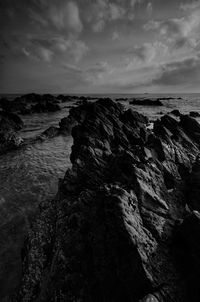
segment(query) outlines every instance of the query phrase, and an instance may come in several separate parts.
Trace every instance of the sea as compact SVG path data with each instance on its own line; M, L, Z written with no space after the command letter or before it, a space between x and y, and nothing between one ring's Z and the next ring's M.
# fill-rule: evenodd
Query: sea
M58 189L58 184L59 178L63 178L66 171L71 165L70 158L71 148L73 141L70 136L60 136L40 142L34 143L0 156L0 301L4 301L5 297L9 294L13 292L19 283L21 272L21 250L24 240L27 235L28 229L37 213L39 203L43 201L54 197ZM160 107L144 106L136 106L130 105L128 101L124 100L120 101L125 107L130 108L146 115L152 121L177 108L181 113L186 114L192 111L196 111L200 113L200 94L134 94L130 95L108 94L97 95L88 95L95 98L108 97L113 99L122 98L148 98L150 99L172 97L174 99L168 100L161 100L164 106ZM76 100L64 103L61 102L62 110L54 113L43 113L28 115L22 115L21 117L25 125L19 134L23 138L33 138L51 126L58 126L60 120L64 117L68 115L70 106L75 106ZM12 100L19 95L5 94L0 96Z

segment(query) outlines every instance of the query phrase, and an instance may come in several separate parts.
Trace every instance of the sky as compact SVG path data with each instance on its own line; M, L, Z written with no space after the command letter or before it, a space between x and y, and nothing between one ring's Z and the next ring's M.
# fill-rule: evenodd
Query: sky
M183 93L200 92L200 0L69 0L0 0L0 93L27 93L31 92L44 93L126 93Z

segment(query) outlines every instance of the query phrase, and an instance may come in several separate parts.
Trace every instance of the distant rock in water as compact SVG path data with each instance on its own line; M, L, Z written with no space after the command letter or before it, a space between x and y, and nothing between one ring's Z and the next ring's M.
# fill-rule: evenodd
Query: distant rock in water
M19 97L15 98L12 102L4 98L0 100L0 106L4 111L11 112L15 112L19 114L28 114L35 113L50 112L54 112L60 110L59 102L55 96L48 94L41 95L37 94L29 94Z
M200 117L200 113L195 111L192 111L188 114L192 117L195 118Z
M165 100L180 100L183 98L181 97L160 97L158 98L156 99L158 100L162 100L160 101Z
M134 99L128 103L131 105L147 106L163 106L162 102L159 100L145 99L139 100L141 99Z
M147 128L148 118L131 109L127 110L119 103L106 99L95 102L87 102L71 109L68 119L62 121L60 125L68 125L68 120L76 121L76 126L72 127L73 144L71 156L72 168L67 170L64 178L59 184L59 190L54 200L41 203L39 213L22 250L23 269L21 285L12 299L15 302L39 301L98 302L120 302L124 301L131 302L147 301L162 302L173 302L200 301L199 283L200 279L200 249L199 245L200 227L200 218L198 203L198 194L200 166L198 162L200 126L195 120L188 116L180 116L180 123L169 115L165 115L155 122L152 131ZM192 189L195 195L187 195Z
M23 127L23 122L20 118L20 117L15 114L11 113L8 113L4 111L1 111L0 114L0 154L4 154L5 152L10 151L17 148L21 146L23 142L22 138L21 138L17 135L17 131L21 130Z

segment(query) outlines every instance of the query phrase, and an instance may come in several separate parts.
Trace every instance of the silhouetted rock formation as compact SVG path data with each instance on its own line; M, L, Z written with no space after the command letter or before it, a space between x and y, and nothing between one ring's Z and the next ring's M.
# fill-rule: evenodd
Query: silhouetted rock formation
M200 259L199 237L200 233L199 212L191 212L200 208L195 196L191 195L189 209L187 197L190 191L186 184L191 184L196 188L199 183L199 161L194 165L199 153L199 145L200 125L193 119L187 116L181 116L180 122L167 115L156 121L152 131L147 129L148 118L130 109L125 111L121 104L106 100L101 100L94 103L86 103L70 110L70 117L76 120L78 124L71 130L74 141L71 156L72 168L67 170L64 178L60 183L58 193L54 200L45 202L40 205L40 212L27 239L22 253L23 259L23 275L20 287L13 301L26 302L30 301L107 302L136 302L140 301L169 302L200 301L199 285ZM178 258L182 261L180 266Z
M54 112L60 110L60 106L58 105L59 101L58 102L57 98L52 95L48 94L41 95L32 93L32 94L23 95L23 96L15 98L12 102L6 99L5 98L0 100L0 106L4 111L11 112L15 112L19 114L29 114L33 113L50 112Z
M162 102L160 100L144 99L140 100L142 99L134 99L128 103L131 105L147 106L163 106Z
M190 114L190 116L195 118L200 117L200 116L199 112L193 111L191 111Z
M181 114L179 110L177 109L175 109L170 112L170 113L174 115L175 116L179 117Z
M19 137L18 138L17 131L23 128L23 123L19 116L16 115L16 114L4 112L5 111L1 111L0 114L0 154L2 154L8 151L18 148L22 144L23 140Z

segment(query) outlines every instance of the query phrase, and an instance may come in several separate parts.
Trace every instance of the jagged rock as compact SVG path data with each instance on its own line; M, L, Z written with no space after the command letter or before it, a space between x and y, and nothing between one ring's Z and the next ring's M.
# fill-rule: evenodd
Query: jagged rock
M187 133L193 138L198 141L199 144L200 142L200 137L199 132L200 134L200 125L194 118L190 117L187 115L181 115L180 120L180 124L186 132Z
M147 106L163 106L162 102L158 99L154 100L150 99L134 99L128 103L131 105Z
M22 145L23 141L22 138L18 137L17 132L18 130L22 129L23 125L23 121L20 118L20 117L15 114L2 111L1 113L0 111L0 154L2 154L6 152L17 148Z
M53 302L57 301L102 302L131 302L146 301L165 302L189 302L186 289L189 281L177 264L176 253L173 253L174 231L179 221L183 221L187 213L186 206L188 202L185 188L193 165L199 152L198 135L200 130L195 123L195 137L190 129L192 121L183 119L179 122L169 116L165 116L156 122L152 131L147 129L147 118L131 110L125 110L121 104L107 99L101 99L94 103L85 101L79 107L70 109L70 118L78 124L71 130L74 141L71 156L72 168L68 169L63 180L59 183L59 190L56 198L41 205L40 212L25 245L23 252L23 271L21 285L12 301L35 301ZM188 239L189 245L193 246L189 258L196 259L193 253L200 230L195 226L195 234ZM191 295L200 288L195 281ZM69 123L69 118L61 123L65 125ZM193 227L189 225L190 233Z
M43 99L43 100L34 105L32 105L31 110L31 112L41 113L42 112L53 112L61 110L60 106L56 103L51 101L52 100L47 100Z
M46 130L39 136L47 138L52 138L58 136L60 132L59 130L60 130L59 128L52 126L50 127Z
M45 112L53 112L57 111L61 109L59 105L58 106L59 101L53 95L47 94L42 95L36 94L32 93L34 94L27 94L20 97L15 98L14 100L10 101L6 99L1 99L0 104L1 107L4 111L9 112L16 112L23 115L23 114L27 114Z
M71 132L74 126L75 126L79 123L70 115L69 116L62 119L61 120L59 124L60 130L59 128L60 133L65 134L71 134Z
M179 117L181 114L179 110L177 109L173 110L170 112L170 113L174 115L175 116Z
M58 95L57 98L59 101L60 99L62 103L67 102L73 101L73 97L72 97L68 95Z
M188 204L191 209L194 210L200 211L200 156L198 156L192 168L192 171L189 178L188 195L187 193Z
M200 116L199 112L193 111L192 111L188 114L192 117L195 118L200 117Z

